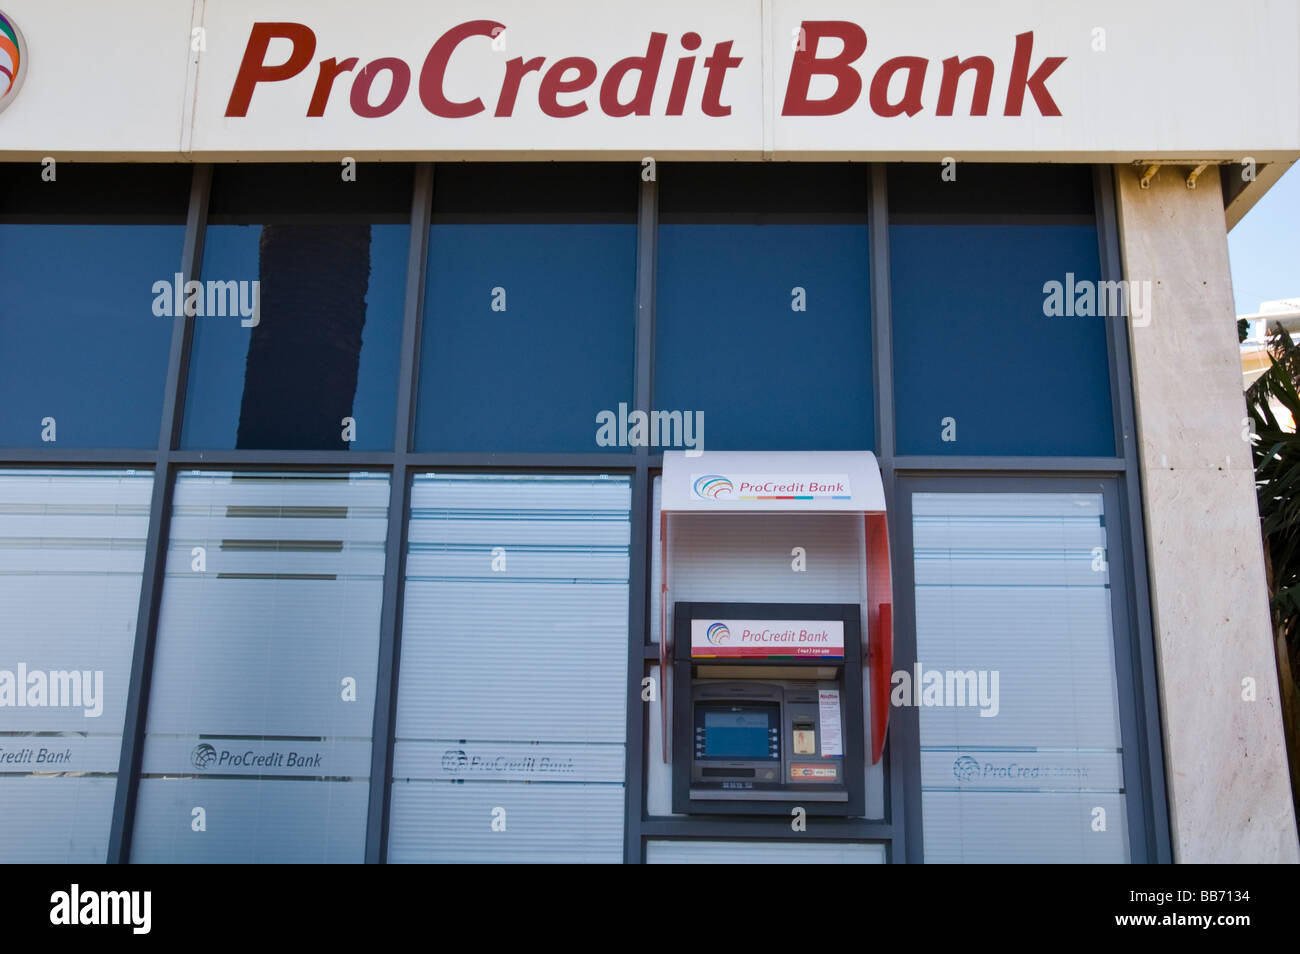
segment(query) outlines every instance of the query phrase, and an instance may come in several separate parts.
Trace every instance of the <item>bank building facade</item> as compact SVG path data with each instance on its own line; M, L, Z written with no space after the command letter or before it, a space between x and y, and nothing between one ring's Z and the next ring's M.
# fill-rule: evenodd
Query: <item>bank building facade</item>
M1258 0L1249 16L1199 1L858 5L847 0L687 3L310 4L291 16L247 0L132 3L0 1L0 859L9 862L1296 862L1297 840L1233 312L1226 234L1300 155L1300 13L1292 2Z

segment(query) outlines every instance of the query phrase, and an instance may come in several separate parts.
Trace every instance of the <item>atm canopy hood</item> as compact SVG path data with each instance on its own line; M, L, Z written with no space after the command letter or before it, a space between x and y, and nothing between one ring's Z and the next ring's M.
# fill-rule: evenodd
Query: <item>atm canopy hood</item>
M683 451L664 452L661 507L663 513L694 512L738 512L757 513L832 512L884 513L886 508L880 472L874 453L863 451L810 451L788 452L707 451L693 458Z
M864 523L864 556L867 581L866 619L871 693L871 761L879 761L887 732L892 655L892 590L885 500L880 471L874 454L866 451L708 451L692 457L686 451L666 451L663 460L660 515L661 579L659 638L661 672L667 672L674 650L667 621L670 588L668 551L671 517L677 514L841 513L862 515ZM663 717L664 761L668 760L667 705Z

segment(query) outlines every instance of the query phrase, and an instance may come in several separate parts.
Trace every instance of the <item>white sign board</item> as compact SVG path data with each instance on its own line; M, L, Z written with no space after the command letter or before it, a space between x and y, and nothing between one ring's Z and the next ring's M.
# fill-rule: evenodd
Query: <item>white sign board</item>
M0 158L110 158L128 155L221 160L234 157L399 158L809 158L1106 161L1252 157L1260 162L1300 156L1300 6L1292 0L1255 0L1240 9L1207 0L1007 0L978 4L960 0L727 0L613 4L600 0L449 2L322 0L268 6L264 0L140 0L108 5L99 0L0 0L2 11L24 36L24 85L0 115Z

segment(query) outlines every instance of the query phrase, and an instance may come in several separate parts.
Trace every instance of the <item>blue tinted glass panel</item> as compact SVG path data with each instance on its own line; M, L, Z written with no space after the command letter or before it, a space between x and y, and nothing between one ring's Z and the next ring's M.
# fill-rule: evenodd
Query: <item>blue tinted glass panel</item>
M182 262L183 225L26 225L2 224L0 230L0 372L0 446L44 448L157 447L173 319L155 314L155 282L171 283Z
M419 450L592 452L617 448L597 443L597 413L631 402L633 378L636 241L635 224L605 222L501 223L435 223L430 233L416 443Z
M1080 304L1083 284L1100 281L1097 232L1094 225L946 225L896 224L890 227L892 326L898 452L903 454L1112 456L1115 451L1105 317L1083 314L1046 316L1047 282L1060 282L1063 298Z
M407 224L319 223L219 224L207 228L203 266L203 308L196 318L182 446L189 448L371 450L392 448L409 233Z
M184 473L176 480L131 859L146 862L359 862L363 860L389 492L387 475ZM206 832L192 829L194 806L206 809Z
M659 226L654 408L704 413L704 448L723 450L871 449L875 444L870 330L868 232L866 223L805 223L791 224L664 224Z

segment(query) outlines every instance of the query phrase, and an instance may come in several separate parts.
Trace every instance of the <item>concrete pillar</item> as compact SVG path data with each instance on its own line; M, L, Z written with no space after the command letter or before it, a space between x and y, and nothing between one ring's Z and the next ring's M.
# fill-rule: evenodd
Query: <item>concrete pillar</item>
M1124 277L1130 282L1151 282L1150 324L1130 329L1131 353L1174 857L1177 862L1298 862L1300 855L1287 766L1251 454L1243 435L1245 412L1219 170L1208 168L1193 191L1185 186L1185 170L1166 166L1143 191L1135 168L1115 167ZM1243 701L1243 679L1254 679L1255 701Z

